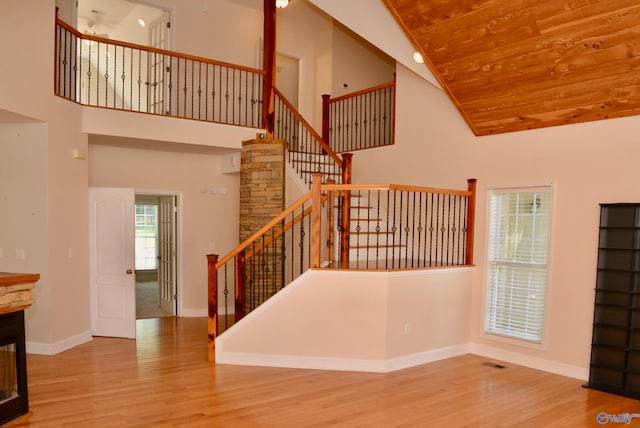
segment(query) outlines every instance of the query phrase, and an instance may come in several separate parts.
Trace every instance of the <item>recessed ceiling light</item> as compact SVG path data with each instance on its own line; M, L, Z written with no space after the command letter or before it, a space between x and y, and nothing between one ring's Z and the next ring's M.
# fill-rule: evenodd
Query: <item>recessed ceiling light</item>
M142 18L138 18L137 23L138 21L138 23L141 27L145 27L146 25L145 21Z
M276 0L276 7L279 8L285 8L289 4L289 0Z
M424 60L421 54L420 53L416 51L415 53L414 51L413 57L414 61L420 64L424 63Z

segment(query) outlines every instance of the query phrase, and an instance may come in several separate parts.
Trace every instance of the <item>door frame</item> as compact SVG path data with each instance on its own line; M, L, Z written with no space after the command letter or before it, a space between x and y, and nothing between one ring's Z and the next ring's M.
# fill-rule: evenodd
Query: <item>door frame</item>
M184 312L183 300L183 238L183 223L182 219L183 205L183 195L181 191L169 190L153 190L134 188L134 195L169 196L174 196L176 199L176 206L177 210L176 217L176 249L177 253L176 260L176 264L175 268L177 269L176 282L176 291L177 299L176 316L183 316Z

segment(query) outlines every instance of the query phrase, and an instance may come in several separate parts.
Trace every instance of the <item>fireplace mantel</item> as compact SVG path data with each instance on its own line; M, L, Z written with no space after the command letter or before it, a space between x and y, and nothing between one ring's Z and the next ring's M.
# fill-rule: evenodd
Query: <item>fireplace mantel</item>
M31 306L33 302L33 288L41 276L38 274L12 273L0 272L0 315L25 309Z
M27 413L29 409L27 383L26 351L25 340L24 310L33 304L33 289L40 276L39 274L28 274L0 272L0 425Z

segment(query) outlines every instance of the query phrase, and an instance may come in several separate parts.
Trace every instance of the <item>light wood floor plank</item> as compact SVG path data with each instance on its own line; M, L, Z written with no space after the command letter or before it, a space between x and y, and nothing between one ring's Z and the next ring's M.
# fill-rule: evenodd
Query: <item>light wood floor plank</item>
M486 365L488 359L472 355L457 357L387 374L266 368L207 364L206 319L162 318L138 320L138 341L97 337L91 342L54 356L28 355L30 413L10 423L6 427L339 427L597 427L596 416L600 411L615 414L640 412L640 401L583 388L581 381L505 363L506 368L500 369Z

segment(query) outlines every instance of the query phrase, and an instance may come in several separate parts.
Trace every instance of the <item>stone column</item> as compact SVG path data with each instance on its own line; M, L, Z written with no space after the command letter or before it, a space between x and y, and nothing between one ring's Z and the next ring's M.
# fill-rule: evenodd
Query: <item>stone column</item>
M244 241L282 212L285 208L285 140L268 140L259 138L243 142L241 154L240 189L240 242ZM260 240L245 250L249 253L256 252L245 262L244 303L245 315L283 287L283 239L272 234L266 235L264 240Z

